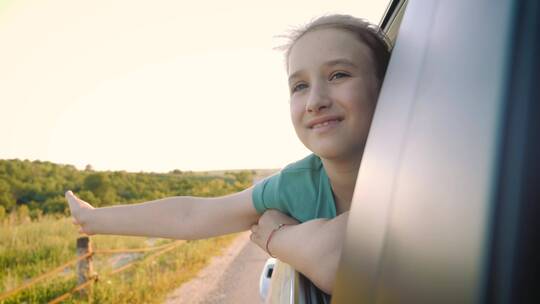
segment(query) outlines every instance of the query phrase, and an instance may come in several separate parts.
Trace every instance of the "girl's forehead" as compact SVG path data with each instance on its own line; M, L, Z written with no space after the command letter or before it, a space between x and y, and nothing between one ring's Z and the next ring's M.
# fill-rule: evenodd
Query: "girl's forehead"
M289 54L288 74L291 75L301 70L312 69L322 66L327 62L341 59L345 59L361 66L371 61L370 51L368 47L351 33L345 30L328 28L311 31L305 34L294 43Z

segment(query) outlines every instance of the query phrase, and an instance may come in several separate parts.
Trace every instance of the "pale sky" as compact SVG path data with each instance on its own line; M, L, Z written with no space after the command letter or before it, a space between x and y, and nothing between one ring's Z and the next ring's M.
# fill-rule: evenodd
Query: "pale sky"
M378 23L388 2L384 0L324 1L158 1L0 0L0 159L29 159L76 165L80 170L89 163L97 170L113 170L167 172L175 169L200 171L204 170L280 168L311 153L297 139L289 117L288 90L282 52L272 49L284 43L277 36L318 16L330 13L346 13Z

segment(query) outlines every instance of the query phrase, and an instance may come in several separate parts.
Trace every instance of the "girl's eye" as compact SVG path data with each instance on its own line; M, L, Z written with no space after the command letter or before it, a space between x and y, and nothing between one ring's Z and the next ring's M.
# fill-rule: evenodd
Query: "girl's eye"
M341 78L348 77L349 75L343 72L337 72L333 74L330 77L330 81Z
M294 86L293 87L291 91L293 93L295 93L296 92L304 89L308 87L307 86L305 83L300 83Z

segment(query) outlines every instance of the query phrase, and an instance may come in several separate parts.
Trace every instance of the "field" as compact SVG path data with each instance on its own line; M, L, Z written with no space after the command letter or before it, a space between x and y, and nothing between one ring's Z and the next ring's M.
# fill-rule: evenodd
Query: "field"
M64 195L69 188L81 198L97 207L144 202L166 197L179 196L215 197L245 190L259 179L277 170L240 170L197 172L175 170L165 173L110 171L94 171L89 164L84 170L79 170L73 166L40 161L18 160L0 160L0 295L29 282L33 279L76 258L76 241L79 236L76 227L72 224ZM82 295L68 298L66 302L125 303L160 303L168 293L192 277L207 264L211 256L219 254L234 239L234 235L210 239L186 242L154 259L149 258L156 252L136 253L97 253L92 257L94 269L98 275L98 280L88 291L89 298ZM45 303L77 287L76 270L72 267L42 281L31 288L11 296L1 303ZM171 240L110 236L91 236L91 242L94 250L154 247L169 244ZM133 261L139 261L137 265L116 274L112 272Z
M212 256L217 255L234 239L235 234L211 239L187 242L155 259L140 263L125 271L112 275L107 275L107 273L131 260L143 258L152 253L118 254L98 254L93 259L94 270L98 273L98 281L92 287L88 298L81 296L71 297L64 303L160 303L169 292L196 275L197 271L204 267ZM47 215L33 220L13 215L4 219L0 225L0 293L10 290L41 274L46 272L76 257L76 240L79 236L75 227L69 218L59 215ZM77 282L74 266L40 283L30 289L10 297L1 303L44 303L61 295L75 287ZM171 242L171 240L112 236L91 236L92 249L137 248L157 246Z

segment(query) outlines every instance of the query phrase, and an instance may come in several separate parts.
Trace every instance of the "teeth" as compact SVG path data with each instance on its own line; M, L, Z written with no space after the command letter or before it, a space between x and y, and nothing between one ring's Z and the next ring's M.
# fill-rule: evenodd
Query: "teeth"
M313 126L314 129L317 128L321 127L326 126L332 122L335 122L339 120L329 120L331 121L326 121L322 123L319 123Z

